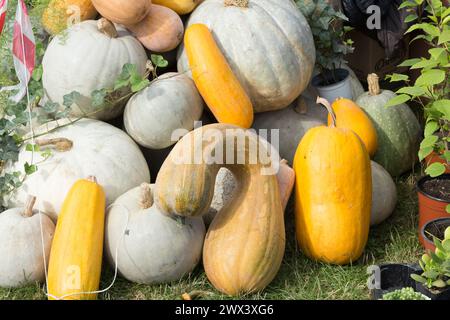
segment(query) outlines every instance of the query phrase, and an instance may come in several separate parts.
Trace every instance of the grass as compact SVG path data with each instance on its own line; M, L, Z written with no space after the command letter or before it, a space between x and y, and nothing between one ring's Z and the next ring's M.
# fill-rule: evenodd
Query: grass
M368 276L367 267L374 264L385 262L416 262L422 251L417 236L417 202L415 188L415 175L410 175L400 178L397 182L399 199L396 211L387 221L371 230L368 244L362 258L352 266L332 266L312 261L303 256L296 245L292 210L288 210L286 217L287 240L285 256L280 270L276 278L263 292L242 297L244 299L337 299L342 300L369 299L369 291L366 284ZM99 299L131 299L135 300L152 299L180 299L180 295L185 292L201 291L204 299L230 299L214 289L209 283L200 265L192 274L181 280L167 285L141 285L131 283L119 277L113 287L105 293L99 295ZM0 289L0 299L45 299L42 286L37 284L23 288L17 289ZM105 266L102 278L101 288L107 287L112 280L113 272L109 267Z

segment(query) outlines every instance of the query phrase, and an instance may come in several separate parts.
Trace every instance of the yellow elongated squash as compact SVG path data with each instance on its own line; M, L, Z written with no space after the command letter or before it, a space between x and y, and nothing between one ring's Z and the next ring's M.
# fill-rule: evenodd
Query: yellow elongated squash
M196 6L202 2L202 0L153 0L152 3L164 6L169 8L173 10L179 14L179 15L183 15L188 14L193 11L196 7Z
M105 206L105 193L94 177L77 181L70 190L65 200L59 216L50 255L48 275L48 291L50 300L58 299L67 300L87 300L96 299L97 294L89 294L88 292L96 291L99 287L102 259L104 232Z
M230 67L226 59L220 50L207 26L202 24L193 24L186 29L184 41L185 47L194 82L209 108L220 123L233 124L245 128L250 128L253 122L253 107L250 99Z
M296 175L295 208L297 240L302 251L310 258L328 263L341 265L356 261L361 256L368 239L371 211L372 191L371 168L369 155L363 143L355 133L349 129L336 127L336 119L329 104L328 109L332 115L333 123L331 127L320 126L309 130L300 143L294 159L294 168Z

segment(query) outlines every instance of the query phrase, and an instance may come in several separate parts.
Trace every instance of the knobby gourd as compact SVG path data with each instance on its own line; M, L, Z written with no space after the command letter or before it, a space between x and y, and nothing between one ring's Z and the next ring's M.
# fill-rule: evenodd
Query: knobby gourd
M373 123L361 108L351 100L342 98L337 100L331 105L336 116L336 126L350 129L358 135L364 143L370 156L372 157L378 149L378 139L376 130ZM333 125L333 120L330 114L328 117L328 125Z
M153 185L144 184L129 191L117 199L110 208L107 213L105 232L105 252L112 266L118 265L118 271L128 280L139 283L152 284L171 282L179 279L193 270L200 260L205 236L205 227L201 218L185 218L162 214L157 206L153 204Z
M372 190L370 159L366 149L360 139L354 132L347 128L336 127L336 118L331 107L326 100L322 99L317 101L326 104L334 123L331 127L322 126L310 129L303 138L299 145L295 156L294 167L296 174L295 209L297 239L302 251L310 258L332 264L347 264L355 261L361 256L368 238L371 214Z
M269 284L278 272L284 253L285 241L284 218L277 179L271 159L266 157L268 148L259 142L260 154L251 146L258 146L259 137L235 126L223 124L213 124L196 129L182 138L174 148L164 163L157 177L155 193L155 202L163 213L189 217L204 215L210 207L214 192L215 178L220 168L225 167L231 171L239 183L232 201L219 212L208 229L203 251L203 264L208 278L217 289L229 295L235 295L263 290Z
M93 91L106 88L113 89L116 80L121 73L124 65L128 63L136 65L138 72L142 75L146 73L147 56L145 50L140 43L123 28L119 26L115 27L112 23L103 18L97 21L88 20L70 28L62 35L58 35L50 42L43 58L43 84L47 99L52 102L59 103L62 107L64 100L64 96L74 91L79 92L81 96L71 108L71 115L77 117L83 116L103 120L110 120L120 115L126 102L121 100L105 108L99 108L92 104L91 95Z
M153 3L167 7L173 10L180 15L183 15L191 13L199 3L200 3L204 0L153 0Z
M185 75L176 73L168 73L161 76L148 87L135 95L130 99L125 109L124 116L124 125L127 132L137 143L147 148L154 149L162 149L172 145L177 142L172 136L176 129L184 129L190 132L194 127L194 122L200 120L203 110L203 101L197 90L193 81Z
M42 23L45 30L52 35L55 35L65 30L70 25L83 21L93 19L97 16L97 12L91 0L51 0L42 15Z
M193 11L187 23L187 28L194 24L205 24L211 31L222 52L239 81L251 99L255 112L263 112L285 108L295 100L307 87L312 76L316 56L313 38L309 25L304 17L293 1L251 0L206 0ZM186 72L190 70L186 48L181 46L179 51L178 72Z
M8 207L18 207L23 206L29 193L36 195L38 199L37 208L56 218L61 209L63 201L72 185L78 180L89 175L95 175L105 191L108 205L126 191L145 182L150 182L150 176L147 164L139 148L126 133L106 123L89 119L84 119L69 125L69 120L59 120L35 129L35 134L40 135L35 142L42 152L47 150L51 152L48 158L40 152L33 153L26 150L25 146L20 150L17 162L10 164L4 169L8 172L22 172L25 164L37 164L38 170L25 178L23 184L7 199ZM50 133L44 133L56 128Z
M147 14L151 8L151 0L92 0L93 4L100 14L107 19L115 23L126 25L134 24L139 22L144 19Z
M152 4L151 9L145 18L136 24L126 26L140 42L148 49L154 52L161 52L159 53L170 51L174 49L180 44L183 39L184 27L181 19L176 12L166 7Z
M79 180L73 185L66 198L62 207L57 224L49 260L48 281L48 292L50 300L58 299L65 300L87 300L96 299L97 293L90 293L99 289L102 260L104 231L105 208L106 204L104 191L97 182L95 177L91 176L86 179Z
M416 117L406 103L391 107L385 107L388 101L396 96L394 92L380 89L378 77L375 73L368 76L369 90L357 99L356 102L368 115L374 124L378 137L378 149L373 160L380 164L393 176L398 176L407 171L412 169L417 159L422 132L421 127Z
M391 216L396 206L397 200L397 191L395 183L390 175L382 166L375 162L371 160L372 178L372 198L371 221L371 226L380 224L381 223Z
M33 284L36 282L43 282L45 278L44 258L48 261L55 225L48 216L41 212L41 217L37 211L32 209L37 198L30 196L25 206L26 207L14 208L7 210L0 214L0 287L13 288ZM41 221L42 223L42 233L44 248L42 248L41 231Z
M202 24L194 24L187 28L184 41L187 55L194 82L209 108L220 123L233 124L244 128L248 128L252 125L253 119L253 107L251 101L230 67L215 41L212 35L206 26Z

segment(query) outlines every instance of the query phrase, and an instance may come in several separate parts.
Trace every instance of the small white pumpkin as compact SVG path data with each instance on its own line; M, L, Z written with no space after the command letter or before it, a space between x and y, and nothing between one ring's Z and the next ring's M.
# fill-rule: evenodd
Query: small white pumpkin
M35 152L33 162L38 164L38 170L26 178L22 186L16 190L8 200L10 206L23 206L29 193L36 195L39 200L38 208L56 219L68 191L76 181L91 175L96 176L100 185L105 189L107 204L111 204L115 199L128 190L139 185L144 182L150 182L150 176L147 164L139 148L126 133L104 122L88 119L83 119L69 125L69 120L59 121L59 127L54 121L35 130L36 135L45 134L36 139L36 144L40 145L41 151L51 147L51 156L45 160L39 152ZM6 170L10 172L23 171L25 162L32 163L32 152L28 151L23 147L19 154L19 160L13 164L8 164ZM53 128L58 128L47 134L46 133Z
M186 27L196 23L201 23L207 25L235 74L251 99L256 113L281 109L286 107L296 99L307 87L312 75L316 57L314 42L310 27L305 18L292 0L206 0L191 13ZM187 72L190 68L183 44L179 50L178 72Z
M159 210L157 206L153 204L153 185L147 184L142 185L129 191L117 199L107 212L105 231L105 251L112 266L117 264L119 273L127 279L134 282L148 284L154 284L170 282L179 279L193 270L200 260L205 236L205 227L202 218L188 218L164 215Z
M256 114L254 119L253 128L259 130L268 130L267 134L271 136L271 130L279 130L279 143L278 147L281 158L288 160L289 163L293 163L294 154L300 141L309 129L326 124L327 118L326 109L318 106L311 100L302 98L292 104L287 108L281 110L258 114ZM276 142L274 137L272 137L272 143ZM304 103L300 103L303 99Z
M0 287L10 288L23 286L37 282L42 282L45 278L44 253L47 263L55 229L55 225L49 217L43 213L39 214L33 207L36 200L36 197L29 197L27 202L26 207L14 208L7 210L0 215ZM41 221L42 223L42 230L44 249L42 248L41 231Z
M372 186L373 184L372 193L371 226L377 225L381 223L388 218L389 218L395 209L397 201L397 191L396 186L391 176L382 166L375 162L371 160L372 176Z
M185 75L176 73L168 73L161 76L148 87L132 97L125 108L124 117L124 123L127 133L140 145L150 149L161 149L166 148L177 142L171 139L174 131L178 129L184 129L191 131L194 127L194 122L201 118L203 110L203 101L197 90L193 81Z
M88 117L103 120L109 120L119 115L123 110L124 102L98 111L92 104L91 93L96 90L104 88L113 88L115 81L121 73L123 66L128 63L135 64L139 73L144 76L146 70L147 56L144 48L126 29L120 26L115 27L112 23L103 18L97 21L89 20L73 26L62 35L56 36L49 44L43 59L43 86L48 100L62 104L64 95L70 94L73 90L78 92L82 95L77 104L72 106L71 114L78 117L88 113Z

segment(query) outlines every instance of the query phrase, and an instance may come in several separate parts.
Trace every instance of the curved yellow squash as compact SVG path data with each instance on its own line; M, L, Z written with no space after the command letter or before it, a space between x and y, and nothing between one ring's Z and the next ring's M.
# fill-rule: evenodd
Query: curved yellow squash
M104 230L105 204L105 195L101 186L96 183L95 178L90 178L86 180L80 180L75 183L65 199L58 221L51 249L48 274L48 287L49 299L81 300L96 299L97 295L86 293L98 290L100 279L102 259Z
M164 163L158 175L155 188L155 200L162 212L184 216L200 216L208 211L213 197L216 175L221 167L226 167L232 172L238 182L233 198L217 215L210 226L204 243L203 262L207 277L218 290L230 295L238 295L263 290L273 279L279 270L284 253L285 243L284 216L279 191L276 172L262 170L271 163L259 160L252 162L248 161L253 155L249 145L257 145L260 140L256 134L230 125L214 124L199 128L188 134L180 140ZM237 156L247 159L239 164L225 163L225 159L239 159ZM227 149L231 142L236 142L234 150ZM194 160L197 155L204 156L201 162ZM191 155L181 161L181 156ZM238 148L238 141L245 142ZM258 145L265 150L263 145Z
M75 23L79 16L79 22L95 18L97 16L97 12L91 1L92 0L52 0L44 11L42 18L42 24L47 32L53 35L57 34L65 30L68 26L68 22Z
M220 50L207 26L200 24L193 24L187 28L184 40L185 47L194 82L209 108L220 123L233 124L245 128L250 128L253 122L253 107L250 99L230 67L224 56Z
M296 173L295 208L297 240L303 252L310 258L332 264L346 264L356 261L361 255L367 242L369 231L372 195L371 168L368 152L362 142L355 133L349 129L323 126L310 129L302 140L296 152L294 160L294 169Z
M188 14L193 11L196 7L196 6L202 2L202 0L152 0L152 3L155 4L161 5L169 8L173 10L179 14L179 15L183 15Z

